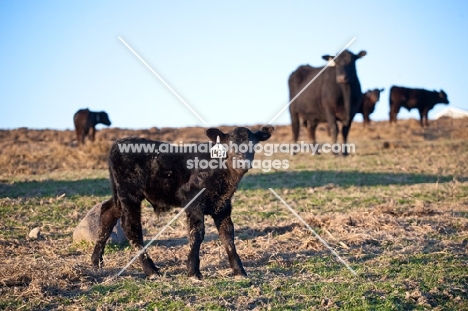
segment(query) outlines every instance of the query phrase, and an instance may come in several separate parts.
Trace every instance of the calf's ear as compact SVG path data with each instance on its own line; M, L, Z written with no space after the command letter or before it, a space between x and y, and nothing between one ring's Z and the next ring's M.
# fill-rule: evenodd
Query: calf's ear
M254 134L257 140L260 141L264 141L270 138L274 130L274 127L270 126L266 126L261 129L263 130L258 131Z
M382 92L384 91L384 88L383 88L378 91Z
M357 55L356 54L357 58L359 58L364 57L367 53L365 50L360 51Z
M206 134L210 139L211 141L215 142L217 141L217 137L219 136L221 141L224 141L227 137L228 135L224 133L220 130L217 128L210 128L206 130Z
M333 59L335 57L328 55L323 55L322 58L323 59L327 61L329 61Z

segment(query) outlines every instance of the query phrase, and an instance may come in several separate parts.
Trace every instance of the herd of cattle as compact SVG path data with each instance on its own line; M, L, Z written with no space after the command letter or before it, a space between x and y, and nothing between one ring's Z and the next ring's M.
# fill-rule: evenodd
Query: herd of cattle
M346 143L352 121L356 113L363 113L364 126L370 123L369 116L373 111L383 89L369 90L363 95L357 74L355 61L366 55L366 51L361 51L357 55L345 49L337 58L326 54L322 58L329 62L328 67L312 67L308 65L299 66L289 77L289 87L291 104L290 109L293 137L295 143L299 136L300 126L306 127L311 141L316 144L315 131L319 123L326 122L335 144L337 142L338 128L338 121L342 122L342 130L343 142ZM422 89L414 89L396 86L392 86L390 90L390 122L396 122L396 117L401 107L411 110L415 108L419 111L421 126L428 125L428 112L438 103L449 104L447 94L443 91L430 91Z
M94 267L102 267L105 245L116 222L120 218L124 232L133 247L139 251L138 256L144 272L150 278L159 275L159 270L149 256L144 247L141 220L141 202L145 199L150 202L156 212L166 211L172 206L186 206L190 248L187 263L188 276L200 279L202 275L200 271L200 247L205 235L204 215L212 216L228 256L229 262L234 276L245 276L246 272L234 245L234 227L231 217L232 205L231 200L241 179L249 169L250 165L236 167L233 160L251 163L254 158L255 148L235 151L229 147L225 159L227 169L214 169L209 167L190 169L184 163L196 159L211 160L210 153L198 151L183 153L121 153L118 144L152 144L159 147L163 142L131 137L119 140L112 145L109 156L109 171L113 196L102 204L98 237L91 259ZM383 89L375 89L362 94L355 64L356 60L366 55L365 51L354 54L346 50L337 57L326 55L322 57L329 62L327 67L314 68L308 65L301 66L290 75L289 80L290 97L292 102L290 109L294 142L297 141L301 125L307 128L311 139L315 144L315 129L320 122L326 121L336 143L338 128L338 121L342 123L342 133L345 144L353 118L356 113L363 113L365 125L369 123L369 116L373 111ZM436 103L448 103L447 96L443 91L437 92L393 86L390 91L390 121L396 121L396 116L402 106L408 109L417 108L420 113L422 126L427 125L427 113ZM224 133L216 128L207 129L206 134L211 141L228 144L232 142L249 145L268 140L273 132L273 127L264 127L259 131L253 132L243 127L237 127L228 133ZM94 142L96 124L111 125L110 121L106 112L93 112L83 108L74 115L74 121L78 144L82 144L86 135Z
M300 126L306 127L312 143L316 143L315 132L319 123L327 123L329 132L336 144L339 127L337 120L342 124L341 132L343 139L343 143L347 143L347 137L354 117L358 112L363 115L364 125L368 125L370 121L369 115L374 112L376 103L380 100L380 94L384 89L369 90L363 94L357 73L355 62L366 55L366 51L362 51L356 54L346 50L336 57L327 55L321 57L329 62L327 68L304 65L299 66L290 76L288 80L291 103L289 107L290 111L293 137L294 142L298 141ZM433 91L395 86L391 86L389 100L390 106L390 122L396 122L398 113L402 106L408 110L415 109L419 111L421 127L428 126L428 112L438 103L449 104L447 94L443 91ZM86 109L82 109L74 114L74 122L78 145L83 143L87 135L92 142L95 138L95 126L100 123L109 126L111 123L106 112L93 112Z

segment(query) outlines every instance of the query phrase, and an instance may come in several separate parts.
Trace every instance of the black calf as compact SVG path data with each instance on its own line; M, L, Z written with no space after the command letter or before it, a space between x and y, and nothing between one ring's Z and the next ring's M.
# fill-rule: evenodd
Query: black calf
M109 159L109 167L113 193L113 197L102 205L99 238L92 256L93 265L97 267L102 265L102 257L106 241L118 219L121 218L122 226L127 237L133 247L140 250L144 247L141 220L141 203L144 198L151 203L155 211L166 211L171 206L184 206L204 188L204 192L186 209L190 249L187 263L188 275L201 279L199 252L205 234L204 215L210 215L213 219L229 258L229 262L234 275L247 275L234 245L234 227L231 217L232 206L231 199L242 177L248 170L250 166L238 167L240 163L252 163L254 156L253 150L228 150L226 159L221 159L226 168L205 168L195 167L196 160L212 161L207 143L197 145L197 152L183 153L146 153L142 152L123 153L120 148L125 144L139 144L154 145L156 150L163 150L166 143L133 137L117 141L111 148ZM218 136L222 144L254 144L269 139L274 127L265 127L254 133L247 128L239 127L226 134L215 128L211 128L206 131L207 136L215 143ZM143 252L139 258L146 276L158 275L159 271L147 253ZM199 152L204 147L207 152Z

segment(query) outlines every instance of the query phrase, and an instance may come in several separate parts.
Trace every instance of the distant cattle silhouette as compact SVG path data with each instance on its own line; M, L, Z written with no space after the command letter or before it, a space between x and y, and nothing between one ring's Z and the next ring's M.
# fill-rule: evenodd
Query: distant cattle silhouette
M449 102L446 94L443 90L439 91L430 91L423 89L415 89L396 86L392 86L390 90L390 122L397 122L397 115L401 107L405 108L409 111L414 108L418 109L420 116L420 121L421 127L427 126L429 125L428 118L428 113L436 104L441 103L448 104Z
M353 118L358 111L361 104L362 92L355 65L356 60L366 55L366 51L361 51L357 55L345 49L334 61L334 66L330 66L324 70L322 74L303 91L290 105L290 111L292 124L293 140L296 142L298 138L301 125L307 127L310 138L315 145L316 142L315 133L317 126L320 122L327 122L333 138L333 142L336 143L338 131L337 121L341 121L343 125L342 128L343 144L347 142L347 138ZM303 89L324 67L312 67L308 65L302 65L289 76L289 81L290 101ZM332 60L334 56L324 55L322 58L328 61ZM342 155L347 155L346 147Z
M81 109L74 114L74 122L77 139L78 144L84 144L85 138L89 133L89 140L94 142L95 138L95 126L100 123L109 126L111 125L111 121L110 121L107 113L103 111L99 112L94 112L87 109Z
M369 119L370 114L374 112L376 103L379 101L380 97L380 93L384 91L383 87L382 89L378 89L370 90L363 94L360 108L358 112L362 114L364 119L364 126L369 125L370 121L370 117Z

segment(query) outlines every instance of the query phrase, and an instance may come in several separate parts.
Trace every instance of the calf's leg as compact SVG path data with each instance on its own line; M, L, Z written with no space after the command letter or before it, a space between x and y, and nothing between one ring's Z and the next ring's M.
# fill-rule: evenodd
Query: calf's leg
M75 134L76 132L77 143L78 145L82 144L81 137L81 131L77 128L76 127Z
M123 211L121 219L122 223L122 228L132 247L140 252L144 246L142 229L141 222L141 202L135 202L127 199L122 202L122 211ZM144 273L150 278L152 278L159 275L159 270L154 264L154 263L145 250L139 257L140 262L143 268Z
M400 105L399 105L392 103L391 102L390 109L390 123L396 123L397 121L397 114L398 114L400 109Z
M188 277L195 277L201 280L202 276L200 270L200 262L199 253L201 244L204 239L205 232L204 219L204 215L199 207L194 207L186 211L187 216L187 220L189 233L189 243L190 249L187 262Z
M370 122L370 118L369 117L370 113L366 111L363 113L364 121L363 123L364 127L369 126Z
M429 127L428 115L428 111L430 110L426 109L425 109L423 113L425 120L425 126L428 127Z
M94 142L95 140L95 133L96 131L94 126L92 126L91 128L90 126L89 133L89 138L91 142Z
M219 233L222 242L224 246L227 253L230 265L233 271L234 276L245 276L247 275L243 267L243 265L239 256L237 253L236 248L234 242L234 226L229 212L225 215L217 215L213 216L214 221Z
M120 211L114 203L114 199L112 198L103 203L101 207L100 225L99 229L98 238L92 256L92 263L95 268L102 267L103 263L103 255L105 246L108 239L116 223L120 216Z
M419 109L420 121L420 126L423 127L424 127L424 113L422 109Z

